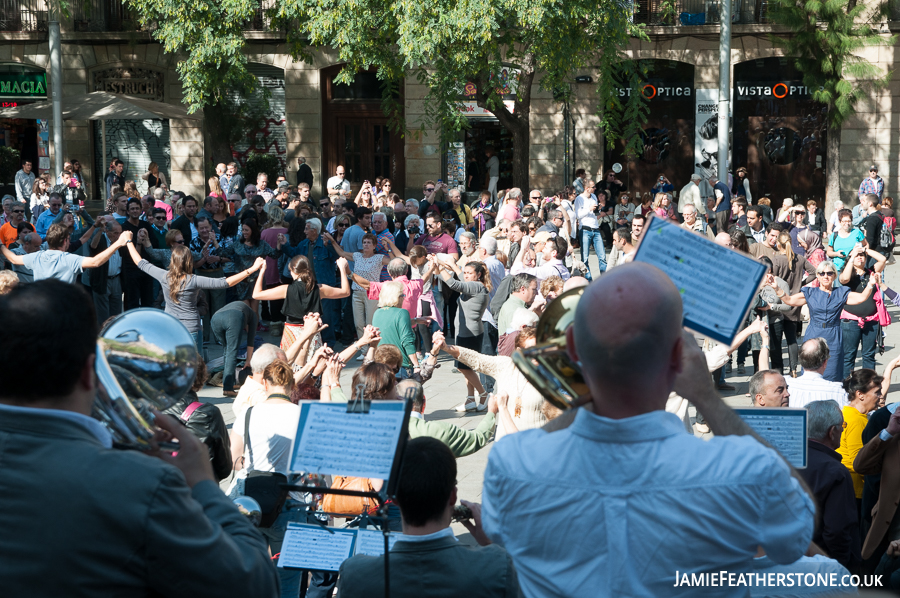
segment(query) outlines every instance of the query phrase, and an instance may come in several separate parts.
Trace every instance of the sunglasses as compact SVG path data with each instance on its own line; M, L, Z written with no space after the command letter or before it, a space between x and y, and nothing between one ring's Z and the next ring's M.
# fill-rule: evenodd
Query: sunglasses
M24 214L24 210L12 210L12 213Z
M340 223L336 225L339 228L345 228L349 226L347 223Z
M156 220L165 220L166 218L166 216L157 216L153 218Z
M538 199L538 200L542 198L539 196L531 196L531 199Z
M819 276L836 276L836 272L834 271L826 271L818 273Z
M436 189L433 187L431 188L426 188L425 191L429 193L434 191Z

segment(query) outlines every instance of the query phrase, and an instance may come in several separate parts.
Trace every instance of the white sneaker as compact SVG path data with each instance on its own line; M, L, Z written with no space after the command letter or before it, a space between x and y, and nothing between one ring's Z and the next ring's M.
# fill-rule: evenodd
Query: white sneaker
M467 401L464 403L459 405L454 408L456 412L474 412L478 410L478 407L473 397L467 397Z

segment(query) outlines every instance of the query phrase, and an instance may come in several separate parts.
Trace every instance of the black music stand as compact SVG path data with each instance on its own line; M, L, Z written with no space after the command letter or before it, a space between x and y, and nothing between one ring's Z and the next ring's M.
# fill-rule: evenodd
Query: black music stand
M380 492L371 492L302 485L283 485L287 490L320 494L330 494L374 499L378 504L377 513L382 522L382 528L384 543L385 598L390 598L389 561L389 535L386 499L395 493L402 465L403 453L409 438L408 428L410 415L414 398L414 391L410 388L401 399L405 402L402 426L388 480ZM364 385L358 385L355 398L347 403L346 413L357 414L369 414L371 409L371 401L364 398ZM347 514L325 512L333 516L346 516Z

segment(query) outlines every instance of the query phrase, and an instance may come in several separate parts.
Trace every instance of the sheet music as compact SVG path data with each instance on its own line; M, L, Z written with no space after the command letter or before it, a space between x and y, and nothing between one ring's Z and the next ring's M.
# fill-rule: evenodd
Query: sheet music
M363 529L357 529L357 538L355 551L355 555L364 554L372 556L379 556L384 554L384 539L382 531ZM403 534L395 533L389 533L389 550L392 550L396 542L403 537Z
M668 275L681 294L683 303L684 325L690 329L725 344L732 342L759 287L766 270L765 266L751 257L718 245L705 237L653 216L646 226L634 260L655 265Z
M807 464L807 413L806 409L781 408L745 408L734 410L753 430L781 453L783 457L796 468L805 468Z
M357 531L331 528L327 530L319 526L307 524L289 523L287 529L279 558L278 566L284 568L291 568L337 572L344 561L351 556Z
M347 404L308 403L302 404L298 432L292 447L291 471L371 478L385 480L389 479L404 420L405 406L401 401L371 402L370 413L346 413Z

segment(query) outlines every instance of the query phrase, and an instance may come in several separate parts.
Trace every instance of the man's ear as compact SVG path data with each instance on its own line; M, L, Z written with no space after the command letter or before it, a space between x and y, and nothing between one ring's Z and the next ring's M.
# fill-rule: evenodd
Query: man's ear
M449 506L452 511L458 501L458 487L454 486L449 499Z
M93 392L98 386L95 370L96 354L91 354L86 361L79 376L78 384L83 390Z

